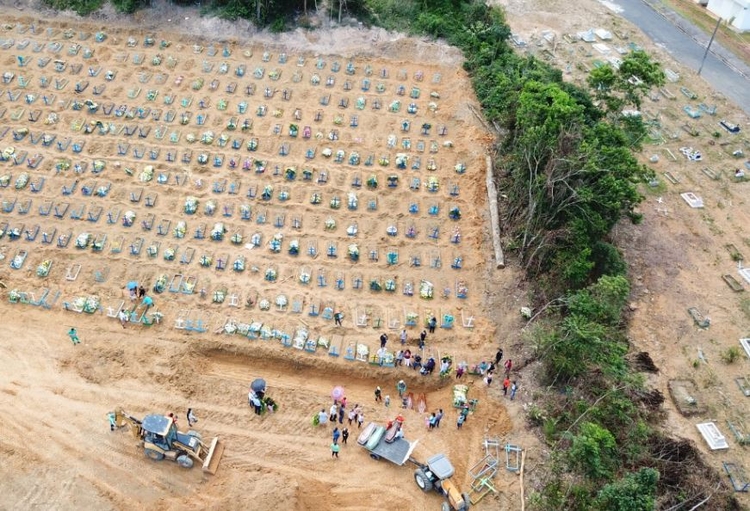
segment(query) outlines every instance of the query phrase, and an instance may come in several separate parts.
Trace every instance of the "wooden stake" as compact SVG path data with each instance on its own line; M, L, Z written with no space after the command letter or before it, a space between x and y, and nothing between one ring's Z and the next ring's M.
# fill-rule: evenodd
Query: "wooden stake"
M525 450L523 450L521 456L521 462L519 474L520 476L520 482L521 504L521 511L525 510L524 483L523 482L524 467L525 457Z
M491 232L497 268L505 268L504 258L499 235L499 218L497 194L497 190L494 183L493 168L492 158L487 155L486 160L487 169L486 176L486 183L488 194L490 210L491 228Z

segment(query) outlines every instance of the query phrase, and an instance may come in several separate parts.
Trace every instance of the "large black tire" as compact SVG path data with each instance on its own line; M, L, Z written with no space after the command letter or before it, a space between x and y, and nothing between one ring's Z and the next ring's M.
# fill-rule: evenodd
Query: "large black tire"
M427 476L421 468L415 471L414 476L415 481L418 487L424 492L430 492L433 488L433 484L431 480Z
M462 508L464 511L468 511L469 510L471 506L471 502L468 494L467 493L463 493L462 495L464 503L464 507Z
M449 503L445 501L443 501L441 505L441 511L451 511L451 507Z
M158 461L163 460L165 456L164 454L158 451L149 448L145 448L145 455L149 458L153 460Z
M183 455L176 457L176 461L180 466L184 468L188 468L188 469L193 467L194 463L193 459L188 456L187 454L183 454Z

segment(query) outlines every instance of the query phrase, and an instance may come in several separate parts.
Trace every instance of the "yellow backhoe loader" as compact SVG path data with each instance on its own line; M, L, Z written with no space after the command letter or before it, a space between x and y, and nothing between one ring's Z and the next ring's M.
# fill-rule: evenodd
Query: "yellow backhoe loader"
M147 457L153 460L159 460L168 459L176 462L184 468L191 468L195 461L201 464L204 472L215 474L224 450L224 446L216 436L209 444L203 443L200 435L192 430L186 433L178 431L175 423L171 417L156 414L148 415L141 421L119 409L110 415L114 415L114 424L116 428L128 427Z

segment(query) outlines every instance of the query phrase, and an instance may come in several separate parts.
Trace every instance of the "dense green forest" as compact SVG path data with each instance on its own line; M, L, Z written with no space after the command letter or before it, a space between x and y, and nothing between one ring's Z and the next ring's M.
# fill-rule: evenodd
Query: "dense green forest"
M706 467L690 443L672 439L660 429L662 395L647 388L630 351L626 334L627 318L624 311L630 292L626 263L610 239L610 232L619 221L638 222L639 187L651 174L634 156L646 131L638 116L622 114L624 109L639 107L642 97L651 87L663 84L665 74L642 50L625 56L619 69L604 66L591 72L586 89L564 82L561 71L544 62L515 53L508 41L511 33L502 11L477 0L341 0L330 0L326 16L347 15L391 29L441 38L461 49L486 119L501 129L493 156L501 202L502 234L506 247L534 284L535 304L542 311L527 339L543 369L537 376L542 388L528 411L528 418L550 450L549 460L536 473L537 489L530 497L531 507L542 510L648 511L655 509L690 509L713 492L711 509L740 509L732 496L717 489L718 475ZM309 10L323 5L312 0L215 0L203 9L228 18L247 18L279 30L301 20ZM82 14L97 9L101 0L46 0L56 8L72 7ZM146 0L112 0L118 9L129 12L142 6Z

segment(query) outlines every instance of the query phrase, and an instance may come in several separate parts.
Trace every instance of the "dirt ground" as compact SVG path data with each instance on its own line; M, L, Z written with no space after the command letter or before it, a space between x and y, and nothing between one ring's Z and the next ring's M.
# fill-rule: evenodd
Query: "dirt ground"
M371 460L351 440L338 461L329 460L329 428L313 428L311 414L329 404L331 387L343 384L350 403L364 403L367 420L387 421L395 412L373 403L374 386L390 389L404 376L412 392L425 392L429 410L448 409L441 431L427 432L419 411L406 410L407 436L419 439L417 459L442 450L452 458L461 487L469 487L468 471L483 455L481 442L486 434L525 447L531 480L546 451L524 425L523 406L532 400L533 367L513 375L522 383L518 404L503 400L497 387L485 390L478 378L470 393L481 400L476 414L457 432L447 384L397 370L282 347L279 342L252 341L222 334L186 332L172 328L180 314L209 321L213 331L228 319L261 321L293 336L299 327L338 343L343 355L350 342L367 344L373 353L381 328L373 329L373 320L405 319L406 311L455 315L457 326L428 339L431 350L473 363L490 356L500 343L511 358L526 358L517 308L526 304L527 295L512 264L501 272L492 271L484 189L483 145L488 139L468 107L466 76L456 68L461 56L445 46L355 27L274 36L253 32L250 27L197 18L197 12L160 5L159 16L138 15L142 30L125 29L126 19L108 12L95 22L82 24L67 15L35 22L27 11L12 11L11 23L57 29L50 39L63 41L62 58L83 64L84 72L56 94L59 99L89 99L72 91L91 63L65 54L72 41L63 40L63 29L108 32L106 43L81 42L95 49L96 65L119 70L97 102L144 105L148 89L159 88L158 104L168 90L210 101L208 124L218 137L244 93L226 94L228 82L258 82L247 113L262 144L255 156L283 166L292 161L301 174L307 145L300 137L291 141L289 157L278 157L295 109L301 109L300 132L316 114L332 62L355 58L354 90L343 95L344 70L338 73L312 167L331 170L332 181L321 188L323 203L313 207L308 200L317 183L287 182L268 169L262 177L242 173L240 196L211 193L213 180L239 177L227 167L233 151L213 145L208 152L226 156L222 168L202 171L194 163L202 145L193 143L193 163L183 166L163 164L171 144L150 137L129 145L161 146L159 169L189 178L185 185L166 187L137 181L143 166L151 162L117 154L117 139L71 132L71 122L90 116L68 109L57 111L61 121L42 130L86 141L82 160L105 159L108 165L102 176L83 175L79 185L112 182L111 204L137 213L134 227L47 217L2 214L11 227L41 225L45 231L108 234L107 247L100 253L3 238L0 278L8 288L39 293L43 287L62 292L53 310L1 302L5 331L0 419L5 462L0 470L6 495L2 509L85 508L119 509L133 504L179 509L367 509L396 506L412 509L438 509L440 498L418 492L409 469ZM594 0L581 2L505 2L512 31L531 44L518 51L534 51L562 66L570 80L581 80L584 68L608 57L561 42L562 35L600 27L629 35L610 47L634 42L650 50L682 79L665 87L678 99L647 101L643 113L659 120L664 143L645 146L644 163L656 154L659 183L645 190L642 226L620 225L615 234L629 261L634 279L631 336L635 350L649 352L660 370L648 380L666 396L670 380L694 380L707 413L683 418L670 400L666 402L669 429L695 442L718 471L722 461L748 464L726 420L740 427L750 411L734 380L748 374L746 356L728 366L720 355L746 334L750 304L720 279L726 273L747 287L725 245L731 243L746 253L750 241L742 231L748 214L743 195L748 182L735 182L733 169L745 162L730 153L745 148L744 133L733 137L716 125L720 119L747 126L730 106L604 6ZM387 134L398 131L402 114L385 115L401 68L407 72L405 107L416 70L424 71L418 117L427 115L430 90L440 93L431 131L444 124L455 148L440 147L435 155L443 205L460 205L462 244L449 243L450 224L435 245L423 234L436 223L426 213L434 196L420 190L417 240L405 239L411 196L403 179L397 191L384 189L390 169L339 166L320 158L324 147L377 155L387 152ZM196 410L203 437L220 436L228 447L216 477L148 461L124 432L109 433L105 414L117 405L136 415L154 412ZM104 313L90 316L60 310L61 301L96 293L105 309L127 302L121 286L133 279L152 287L158 275L195 275L206 296L166 293L154 296L165 321L148 329L131 324L125 329ZM220 221L201 214L210 199L235 208L227 226L263 235L263 245L247 254L248 267L243 274L198 267L202 255L234 261L245 247L192 239L193 229ZM60 152L5 135L0 145L46 154L37 171L48 178L41 192L18 191L19 204L31 197L34 210L46 200L65 201L59 190L76 177L54 175ZM370 90L357 133L348 127L366 64L390 69L387 98L380 114L369 109L375 96ZM153 212L156 226L164 217L188 222L187 243L197 251L190 266L163 260L163 248L180 241L137 227ZM258 420L246 405L247 383L259 375L267 379L281 411ZM275 196L266 207L253 201L251 223L235 219L249 185L273 183L275 194L287 186L292 198L284 205ZM479 504L478 509L520 509L518 476L502 470L494 481L499 493ZM3 69L38 80L44 74L30 49L0 51ZM266 243L279 229L255 223L257 211L286 212L282 253L270 254ZM287 256L288 241L297 237L303 251L313 239L322 252L330 241L338 243L338 259ZM694 424L714 420L730 445L729 451L709 452ZM361 272L363 279L397 277L398 291L391 296L352 289L353 279ZM144 72L169 74L161 85L141 84L135 66L114 61L123 52L145 54ZM373 169L380 179L377 194L361 186L359 211L345 209L352 176L367 179ZM692 121L683 113L685 85L719 113ZM434 279L436 299L428 302L401 294L404 280ZM219 41L211 74L200 72L211 44L205 33L223 33L233 54L223 59ZM343 329L307 313L311 304L330 305L346 312ZM326 141L339 98L350 96L338 144ZM345 260L349 239L344 230L356 220L362 260L357 265ZM302 267L325 272L329 288L305 287L297 282ZM216 289L254 301L253 309L210 303ZM265 86L281 89L263 103L283 111L280 118L254 116ZM304 299L304 315L275 311L278 294ZM129 192L139 189L159 194L154 209L128 202ZM39 127L7 119L19 106L4 93L0 108L7 107L3 122L39 133ZM438 249L444 268L412 268L407 261L415 254L427 260ZM158 53L179 59L175 70L151 68L148 60ZM695 327L686 308L697 307L712 320L708 330ZM173 42L169 49L142 48L146 32ZM327 60L320 86L309 82L317 55ZM188 217L181 213L187 195L199 197L199 214ZM690 209L679 195L687 191L703 197L704 209ZM206 131L192 122L180 132L179 151L187 150L186 136ZM691 146L703 152L703 162L686 161L678 149ZM21 271L8 266L20 247L30 252ZM35 268L45 259L55 260L47 280L37 278ZM138 258L127 255L128 245L143 236L145 252ZM390 269L384 262L387 248L398 247L400 262ZM71 325L78 329L84 344L73 347L64 334ZM469 285L468 299L455 298L456 275ZM400 234L394 240L384 234L395 210ZM366 262L369 243L381 247L380 262ZM461 310L477 319L473 332L461 327ZM263 280L263 272L273 264L280 277L274 285ZM354 327L358 308L368 311L368 328ZM11 26L0 38L35 39ZM67 281L65 271L73 264L83 265L77 281ZM14 182L23 169L3 162L1 174L10 173ZM307 57L300 82L293 81L299 55ZM449 268L459 249L465 267L457 273ZM341 210L331 211L327 203L335 193L343 200ZM161 239L159 256L148 259L145 249ZM339 272L345 272L346 290L332 290ZM18 68L16 53L33 57L28 68ZM123 253L110 253L117 236L124 236ZM97 204L77 191L70 203ZM461 186L458 198L445 193L452 180ZM94 271L110 268L105 283L95 281ZM680 127L689 121L701 134L694 138ZM368 198L378 198L378 212L365 212ZM263 80L249 78L258 65L267 68ZM329 215L339 224L333 233L322 227ZM543 30L554 32L556 48L543 41ZM297 213L304 227L298 234L289 225ZM231 73L243 62L248 75L240 80ZM205 75L202 91L190 91L192 81ZM223 115L214 107L221 97L230 101ZM458 163L467 163L467 173L459 176L452 169ZM414 120L410 136L416 145L420 121ZM281 79L272 83L266 73L281 68ZM294 93L289 103L279 99L285 86ZM222 61L230 63L227 76L216 73ZM90 79L89 90L104 82L102 75ZM14 193L13 184L0 191L3 200ZM282 51L290 57L284 67L277 62ZM270 311L258 310L262 299L270 301ZM275 123L283 125L282 137L273 134ZM143 88L135 102L126 93ZM131 35L138 41L134 49L125 44ZM212 79L220 80L216 91L208 91ZM1 89L18 91L17 80ZM193 53L196 42L206 47L200 54ZM399 329L389 331L393 346ZM411 345L418 330L409 328ZM444 206L440 226L448 220ZM121 169L134 168L132 178Z
M367 347L372 362L380 333L388 331L390 355L399 349L398 335L408 320L408 346L413 352L425 319L439 317L437 333L428 335L426 355L474 364L492 357L505 334L519 327L518 307L525 303L513 270L495 271L488 239L484 157L489 138L474 114L476 106L456 51L437 44L356 28L241 39L241 28L214 21L189 22L195 11L177 11L181 21L164 30L150 18L140 30L129 30L118 15L87 23L62 15L50 19L15 10L4 19L0 63L12 75L3 86L3 150L12 146L14 155L1 165L9 185L0 192L3 202L0 279L6 287L0 309L7 318L2 382L3 486L8 488L2 509L161 507L168 509L371 509L376 506L438 509L440 496L422 494L413 482L413 469L370 460L353 435L338 461L330 459L330 427L313 427L312 415L330 405L332 387L343 385L350 404L362 403L367 421L385 422L397 413L395 383L403 377L414 396L425 395L426 409L404 409L407 438L419 440L415 459L446 451L454 464L458 486L469 490L469 469L483 457L485 436L517 444L497 380L489 390L478 377L465 377L480 407L458 431L450 381L345 358ZM109 432L106 414L119 405L132 415L175 412L186 430L185 410L194 408L204 439L219 435L227 450L215 477L148 460L125 431ZM141 319L145 308L129 300L124 286L134 280L146 286L162 321L148 328L131 322L124 329L114 316L122 307ZM256 377L264 377L281 410L259 420L247 405L247 386ZM513 509L518 501L517 476L503 470L495 480L497 492L478 507ZM246 328L261 323L268 341L226 334L227 324ZM95 295L102 310L90 315L62 309ZM447 413L439 431L428 431L423 419L441 407ZM228 135L226 146L196 142L209 131ZM391 410L373 400L376 385L392 398ZM434 299L420 299L422 281L434 284ZM14 290L41 306L9 302ZM191 35L217 31L228 36L222 42ZM83 343L73 347L65 332L75 326ZM199 200L195 215L183 212L188 196ZM217 222L226 226L222 242L210 239ZM73 103L96 101L97 111L73 108ZM345 314L342 328L325 315L335 311ZM395 286L393 291L371 291L372 281ZM359 245L359 262L346 255L352 242ZM406 170L395 168L399 153L409 155ZM200 321L209 328L202 333L183 328ZM45 260L53 263L46 278L37 274ZM277 233L283 234L278 253L269 244ZM186 222L184 238L174 236L178 221ZM146 48L143 38L153 32L157 45ZM152 179L140 178L147 165L155 166ZM106 163L103 172L93 173L95 158ZM265 186L274 187L268 201L260 198ZM158 294L154 289L162 275L167 288ZM245 149L252 137L259 141L256 152ZM398 187L385 186L391 175L399 176ZM452 207L460 208L461 219L448 218ZM365 182L374 175L380 184L373 190ZM395 100L402 101L399 113L388 111ZM123 223L127 211L136 215L132 225ZM106 41L94 42L97 31L107 32ZM124 105L122 117L105 113ZM299 255L289 253L293 241L299 241ZM355 151L362 157L358 166L349 159ZM25 172L30 183L15 187ZM253 127L243 132L239 127L247 119ZM296 137L290 135L291 123L300 127ZM348 207L354 193L359 206ZM227 129L234 117L239 128ZM411 102L419 111L406 113Z

